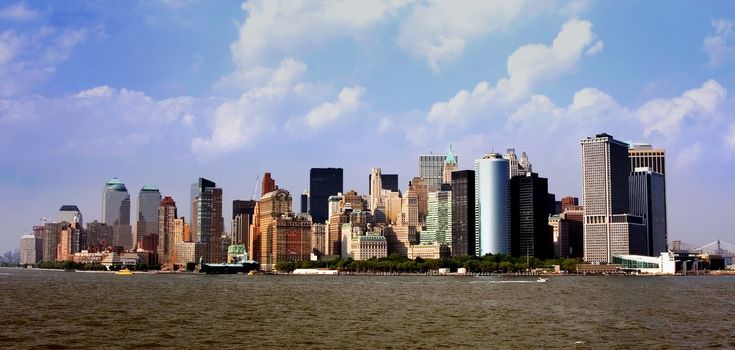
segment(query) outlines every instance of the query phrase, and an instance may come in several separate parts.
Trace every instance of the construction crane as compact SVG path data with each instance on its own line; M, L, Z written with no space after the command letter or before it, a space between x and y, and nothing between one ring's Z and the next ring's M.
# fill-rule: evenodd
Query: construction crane
M260 176L259 173L256 177L255 183L252 193L250 200L255 200L255 196L258 188L258 186L260 182Z

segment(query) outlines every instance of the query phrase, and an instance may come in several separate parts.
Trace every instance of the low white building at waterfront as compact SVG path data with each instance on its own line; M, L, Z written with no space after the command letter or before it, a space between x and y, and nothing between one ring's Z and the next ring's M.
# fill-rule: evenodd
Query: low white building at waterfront
M663 252L657 257L634 255L614 255L612 259L612 264L619 264L623 270L637 272L644 274L675 274L676 270L676 264L674 256L671 252Z

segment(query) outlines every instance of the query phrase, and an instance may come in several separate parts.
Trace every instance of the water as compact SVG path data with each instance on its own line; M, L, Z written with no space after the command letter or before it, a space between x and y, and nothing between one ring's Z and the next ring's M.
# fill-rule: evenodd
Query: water
M446 348L567 348L587 349L610 348L735 348L735 276L707 277L552 277L545 283L515 283L535 280L529 277L324 276L154 275L117 276L110 274L0 269L0 322L0 348L217 348Z

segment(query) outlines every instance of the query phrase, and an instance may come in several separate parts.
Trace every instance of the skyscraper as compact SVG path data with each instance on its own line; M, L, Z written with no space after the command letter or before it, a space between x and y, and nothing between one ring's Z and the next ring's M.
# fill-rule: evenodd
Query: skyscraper
M218 262L223 261L221 241L221 236L224 230L224 219L222 215L222 189L216 187L215 183L209 180L203 178L199 178L197 190L197 195L194 200L192 222L192 234L195 241L204 244L204 258L206 262Z
M274 225L276 218L291 211L292 203L290 192L280 189L269 192L263 195L258 203L257 210L257 221L258 235L260 239L259 246L259 262L262 269L271 269L275 263L273 259L274 241L274 237L275 229Z
M630 177L630 206L631 214L643 217L643 219L647 227L647 242L648 248L647 255L652 256L658 256L663 252L668 251L667 239L666 200L665 179L663 174L654 171L650 168L644 167L642 168L636 168Z
M539 177L536 173L528 173L524 176L516 176L510 179L511 185L511 255L516 256L530 255L542 259L552 258L554 254L553 233L548 223L550 206L554 201L549 201L548 186L548 179Z
M343 192L343 168L312 168L310 171L309 208L313 223L324 223L328 218L328 198L333 195Z
M420 236L421 244L429 244L438 243L450 246L452 245L452 192L448 189L428 193L428 206L427 229L421 232Z
M451 144L448 147L446 158L444 163L442 183L445 184L450 184L452 178L450 174L458 169L458 160L453 151Z
M418 210L418 222L416 226L419 229L424 226L426 222L426 218L428 214L428 198L429 188L427 184L427 180L422 177L414 177L409 183L409 188L417 198Z
M75 205L62 205L59 210L57 214L56 221L58 222L79 223L80 226L83 225L83 221L82 214L78 207Z
M175 227L175 222L178 218L176 204L173 198L167 196L160 201L157 210L157 220L158 230L157 234L158 242L157 246L158 260L159 264L173 263L174 250L176 246Z
M300 198L300 213L305 213L303 214L309 213L309 192L308 190L304 190Z
M604 133L581 140L582 154L584 217L584 260L590 262L610 262L613 255L626 254L647 254L646 228L641 217L629 215L629 184L630 162L628 155L628 145L615 139L610 135Z
M378 206L382 204L381 191L383 190L382 183L382 176L380 168L372 168L370 176L369 175L370 181L370 209L375 211Z
M452 171L451 175L452 179L451 183L452 193L452 240L451 251L453 256L470 255L475 255L476 238L475 237L475 171L471 170Z
M138 195L137 202L138 213L136 223L135 247L139 247L148 250L152 250L154 247L143 247L143 237L149 235L158 235L159 231L158 209L162 199L162 197L157 187L152 185L147 185L142 187Z
M503 156L504 159L508 160L509 164L509 178L517 176L524 176L532 171L532 166L525 152L522 152L521 159L518 159L514 148L508 148Z
M481 256L489 253L494 254L510 254L510 205L509 162L497 153L489 153L481 159L475 161L475 168L476 180L475 184L476 216L476 236L478 240L476 247L476 255Z
M122 247L125 249L133 249L133 242L132 229L130 225L130 197L126 187L118 178L113 178L105 184L102 197L102 213L103 223L113 227L113 245Z
M665 176L665 149L655 149L649 144L631 144L628 153L630 160L630 167L631 173L635 171L636 168L649 168L654 172L659 173Z
M447 159L447 155L421 155L419 158L419 177L424 178L426 182L427 190L429 192L435 191L439 189L441 184L444 182L444 171L445 163ZM459 158L453 155L454 161L452 164L458 164Z

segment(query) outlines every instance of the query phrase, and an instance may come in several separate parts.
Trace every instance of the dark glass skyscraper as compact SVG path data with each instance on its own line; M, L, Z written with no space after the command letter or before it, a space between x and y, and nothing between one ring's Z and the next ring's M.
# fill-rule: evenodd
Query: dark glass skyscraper
M475 255L476 238L475 225L475 171L471 170L460 170L451 173L452 208L452 245L451 250L453 256L468 255Z
M553 258L553 233L548 223L548 216L553 210L549 207L554 205L555 201L549 200L548 185L548 179L539 177L536 173L529 173L524 176L516 176L511 179L511 255L516 256L530 255L542 259Z
M329 196L335 195L340 192L343 192L343 168L311 168L310 173L309 206L309 213L312 217L313 223L324 223L328 218L328 200Z
M383 189L395 192L399 192L398 174L381 174L381 184ZM369 184L368 193L371 193L372 176L370 173L369 178Z

